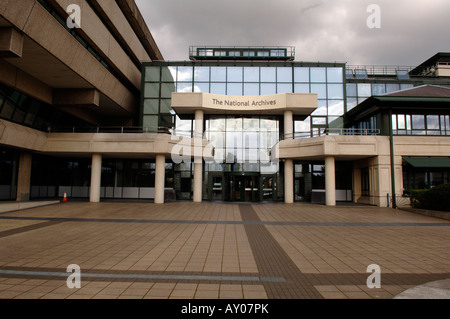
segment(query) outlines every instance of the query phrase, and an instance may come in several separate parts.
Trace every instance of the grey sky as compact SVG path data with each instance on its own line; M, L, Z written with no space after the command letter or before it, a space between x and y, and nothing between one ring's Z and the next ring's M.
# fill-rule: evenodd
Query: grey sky
M165 59L170 61L179 60L188 60L188 49L189 45L284 46L296 46L296 61L346 62L350 64L417 65L438 52L450 52L450 20L448 16L450 9L450 1L446 0L135 0L139 7ZM366 22L371 13L367 13L367 7L374 2L381 7L381 29L368 29Z

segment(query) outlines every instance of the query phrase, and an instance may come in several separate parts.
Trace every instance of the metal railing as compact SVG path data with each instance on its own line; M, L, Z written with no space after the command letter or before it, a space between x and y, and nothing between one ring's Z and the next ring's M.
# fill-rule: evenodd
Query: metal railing
M342 128L323 128L323 129L301 132L296 132L292 134L284 134L281 139L287 139L294 138L292 139L310 138L315 137L332 135L339 136L376 136L381 134L380 129L364 129Z
M383 65L347 65L345 69L350 70L355 74L359 71L366 71L368 76L369 75L397 75L398 70L399 71L406 71L408 72L415 68L412 66L403 66Z
M123 133L152 133L159 134L157 133L167 134L171 134L172 129L165 127L127 126L116 126L94 127L77 127L74 126L70 127L48 127L47 132L50 133Z

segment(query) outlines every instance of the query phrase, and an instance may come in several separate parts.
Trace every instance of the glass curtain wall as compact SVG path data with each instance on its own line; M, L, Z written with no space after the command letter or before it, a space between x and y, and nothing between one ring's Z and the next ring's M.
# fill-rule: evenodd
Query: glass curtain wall
M318 108L309 118L294 121L296 137L308 137L322 134L327 125L344 114L345 109L344 88L344 65L320 64L311 65L300 63L279 63L275 62L267 63L251 63L247 62L225 63L212 63L205 62L199 63L187 61L183 62L151 63L144 65L143 75L142 126L151 127L165 126L169 128L176 126L178 131L184 130L187 125L179 126L183 121L170 109L170 98L171 92L201 92L226 95L246 96L251 95L264 95L286 93L318 93Z

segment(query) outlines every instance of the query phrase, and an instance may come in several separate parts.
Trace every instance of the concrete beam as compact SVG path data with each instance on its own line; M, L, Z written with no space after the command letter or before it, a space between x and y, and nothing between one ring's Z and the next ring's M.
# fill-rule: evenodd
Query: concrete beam
M95 89L55 89L53 92L53 105L62 106L100 106L100 92Z
M23 40L24 38L22 33L12 28L0 28L0 58L7 58L22 57L23 49Z

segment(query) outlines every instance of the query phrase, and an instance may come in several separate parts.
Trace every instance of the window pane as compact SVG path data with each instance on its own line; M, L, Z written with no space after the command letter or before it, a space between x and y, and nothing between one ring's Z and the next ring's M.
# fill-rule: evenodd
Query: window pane
M285 93L292 93L292 84L277 84L277 92L278 94Z
M257 83L244 83L244 95L259 95L259 84Z
M425 129L425 124L424 115L412 115L412 128L416 130L418 129L421 130Z
M397 130L397 118L396 114L392 114L392 128L394 131Z
M158 114L159 112L159 100L157 99L146 99L145 101L144 99L143 112L145 114Z
M259 82L259 67L244 67L244 81L247 82Z
M326 99L327 97L326 84L311 84L311 93L317 93L318 95L318 99Z
M242 143L243 135L242 131L227 131L226 134L226 145L227 151L231 149L241 148L243 147Z
M226 127L227 131L241 131L242 129L242 118L227 118L226 121Z
M210 93L218 94L222 94L225 95L226 93L226 83L211 83L210 89Z
M327 68L327 82L340 83L344 82L343 81L343 73L342 68L337 67L335 68Z
M161 97L164 98L171 98L171 93L175 91L175 87L174 83L161 83Z
M225 133L221 132L209 132L208 136L209 135L208 139L212 145L216 148L224 148L225 144Z
M192 81L193 69L192 67L178 67L177 80L178 81Z
M346 94L347 96L356 97L357 95L357 87L355 83L347 83L346 86Z
M158 83L146 83L144 89L144 97L159 97L159 88L160 84Z
M309 84L295 84L294 87L294 92L297 93L310 93L310 91Z
M209 81L210 78L209 73L209 67L195 67L194 72L194 81L202 81L206 82Z
M359 83L357 84L358 92L358 96L361 97L370 97L371 95L371 85L369 84L363 83Z
M344 105L343 100L329 100L328 105L328 114L331 115L342 115L344 112Z
M288 67L278 67L277 70L277 81L280 82L292 82L292 68Z
M437 115L427 115L427 129L432 130L439 130L439 116Z
M276 68L274 67L262 67L261 70L261 82L275 82L276 80Z
M276 86L275 84L267 83L262 83L261 86L261 95L277 94L276 93Z
M171 66L169 67L162 67L162 81L172 82L176 81L176 77L177 67Z
M372 84L372 94L375 95L381 95L386 93L386 88L385 84Z
M357 105L357 99L355 98L347 98L347 111L349 111Z
M235 95L239 96L242 95L243 85L242 83L228 83L227 86L227 94L230 95Z
M402 90L409 89L414 87L413 84L400 84L400 90Z
M259 142L259 132L256 132L244 131L243 136L243 147L246 148L254 149L258 148Z
M394 92L399 90L399 84L386 84L386 93L389 93Z
M405 118L403 114L399 114L397 117L397 126L398 130L402 130L406 129L406 127Z
M309 68L305 67L297 67L295 68L294 69L294 78L295 82L309 82Z
M340 84L328 84L328 98L331 99L343 99L343 86Z
M316 115L327 115L327 105L326 100L318 100L318 108L311 114Z
M209 93L209 83L195 83L194 86L194 92L202 92Z
M209 121L209 129L212 131L225 131L225 119L223 118L210 118Z
M228 67L227 70L227 81L230 82L242 82L243 80L243 71L242 67Z
M326 68L322 68L315 67L311 68L311 82L326 82Z
M160 67L146 67L145 70L145 81L159 81L160 79Z
M211 81L218 82L225 82L226 80L226 67L211 67Z
M192 83L178 83L177 86L177 92L192 92L193 90L193 88Z
M244 118L243 121L243 129L246 131L250 130L251 131L255 131L259 130L259 118Z

